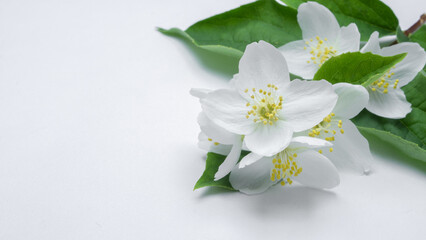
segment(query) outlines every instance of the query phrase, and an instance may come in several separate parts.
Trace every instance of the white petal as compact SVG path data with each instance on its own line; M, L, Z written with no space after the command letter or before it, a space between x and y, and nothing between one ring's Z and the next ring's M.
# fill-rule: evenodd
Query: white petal
M312 79L319 68L319 64L314 64L311 60L312 55L309 53L310 49L304 47L306 46L304 39L303 40L295 41L286 44L286 45L279 47L279 49L284 56L287 61L290 72L301 77L305 79Z
M340 33L335 45L339 53L339 54L347 52L352 52L359 51L360 41L360 34L357 27L353 22L346 27L342 27L340 31Z
M268 84L273 84L281 88L286 86L290 80L286 61L281 53L272 45L261 40L259 43L254 42L248 45L240 61L238 77L234 81L236 87L244 97L244 90L253 88L260 89L265 89Z
M248 194L256 194L261 193L267 190L271 186L277 182L275 181L271 181L270 177L270 173L273 166L272 163L272 158L264 157L250 165L243 168L239 168L237 167L232 170L229 180L233 188L237 189L242 192Z
M243 158L242 158L238 165L239 168L244 168L244 167L252 164L259 160L264 156L260 155L252 152L248 154Z
M392 44L396 41L397 41L397 36L395 35L389 35L387 36L383 36L379 38L379 42L380 46L388 46Z
M238 79L239 75L238 77L238 73L236 74L234 74L233 77L229 82L230 87L232 88L236 88L236 79Z
M314 38L318 36L322 38L328 38L329 42L333 42L337 39L340 29L339 25L333 14L325 7L315 2L307 2L309 3L304 3L299 6L297 18L298 18L298 22L302 30L303 38L304 40Z
M333 89L331 84L324 80L318 81L302 81L298 79L291 81L289 88L282 92L283 100L283 109L279 112L280 118L293 128L295 132L302 131L311 128L320 122L331 112L335 105L337 100L337 96Z
M350 119L354 117L360 113L367 105L369 97L368 91L362 86L358 85L354 85L347 83L338 83L333 85L334 91L338 94L338 99L336 105L333 110L333 112L337 116L345 118Z
M219 144L217 145L215 144L211 141L209 141L207 135L206 135L203 133L201 131L198 137L199 142L198 143L199 148L200 148L209 152L211 152L226 156L227 155L230 153L232 146L232 145Z
M296 177L292 177L297 181L302 184L310 187L319 188L332 188L336 186L340 183L340 178L336 168L326 157L316 151L312 150L307 150L298 154L298 166L303 169L301 173Z
M189 90L191 95L200 99L205 98L210 91L211 93L211 90L207 89L197 88L193 88Z
M327 148L323 150L323 154L331 160L338 168L345 169L353 169L360 173L368 173L371 168L371 163L373 158L370 151L368 142L360 133L357 128L350 120L346 120L342 119L342 128L344 131L343 135L338 129L335 129L337 133L335 135L335 141L333 141L333 152L329 152Z
M368 41L363 47L363 48L359 51L363 53L370 52L374 54L379 54L380 50L379 38L379 33L376 31L372 33Z
M235 138L235 134L231 133L223 128L222 128L217 125L212 121L202 112L201 112L198 117L198 122L200 126L201 131L205 133L207 136L213 140L213 142L218 142L222 144L233 144L234 138Z
M251 133L255 127L252 120L247 119L246 116L247 112L246 101L240 96L238 92L234 90L221 89L210 92L206 97L201 99L201 105L204 112L214 123L230 132L242 135Z
M403 53L407 53L406 57L400 62L395 65L395 69L391 70L395 74L391 79L399 79L399 83L398 86L401 87L409 83L417 74L424 66L426 62L426 54L423 48L417 43L404 42L392 46L383 48L380 55L385 56L392 56Z
M241 136L235 136L235 141L230 152L221 165L220 165L218 170L215 175L214 180L216 181L226 176L236 165L239 159L241 153L242 141Z
M306 148L315 148L328 147L332 146L332 143L322 139L304 136L299 136L292 138L292 139L288 147L289 149Z
M258 127L254 132L249 135L245 135L245 143L248 149L253 152L260 155L267 156L271 156L285 149L289 144L291 140L293 131L291 127L290 127L281 121L277 120L272 126L268 124L264 125L262 123L258 123Z
M399 88L395 89L389 88L389 92L386 94L380 93L376 91L374 92L368 89L369 95L369 101L367 106L367 110L379 116L387 118L397 119L404 118L407 114L411 112L411 105L406 99L403 91Z

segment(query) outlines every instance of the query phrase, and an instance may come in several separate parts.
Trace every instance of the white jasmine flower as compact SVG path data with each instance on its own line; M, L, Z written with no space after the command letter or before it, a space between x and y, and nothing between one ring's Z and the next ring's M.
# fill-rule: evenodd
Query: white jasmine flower
M315 2L308 2L300 5L298 9L297 19L302 31L303 40L295 41L289 43L279 48L287 60L290 72L306 79L312 79L317 71L325 61L334 56L347 52L359 51L360 35L356 25L352 23L345 27L340 27L334 15L325 7Z
M200 148L207 151L207 152L211 152L226 156L230 153L232 146L232 145L224 144L220 144L220 143L215 141L211 138L208 137L205 133L201 132L200 132L198 136L198 144L199 148Z
M236 135L243 135L245 144L250 151L263 156L272 156L286 148L289 144L294 132L304 131L318 124L333 108L337 100L337 96L334 92L331 84L325 81L308 81L294 80L290 82L289 75L285 59L277 49L268 43L262 41L248 45L244 54L239 63L239 72L233 82L233 89L222 89L209 92L200 100L203 111L213 123Z
M327 148L322 148L318 151L323 154L333 162L336 166L348 169L355 169L359 172L367 174L370 170L370 165L372 160L372 156L370 151L368 142L360 133L355 125L349 120L357 115L364 109L368 102L368 93L366 89L359 85L354 85L347 83L340 83L333 85L333 87L338 96L338 101L332 112L320 123L314 127L309 131L305 133L312 137L320 138L329 141L333 143L333 147Z
M324 140L304 136L300 136L292 139L288 147L274 156L268 157L263 157L253 153L247 154L247 159L257 159L253 163L241 168L237 166L233 169L230 175L230 184L236 189L247 194L255 194L263 192L273 185L279 182L282 185L289 185L296 181L307 186L317 188L332 188L336 186L340 183L339 175L335 166L323 155L314 150L325 146L331 146L332 144Z
M201 131L198 137L199 143L198 141L198 146L203 149L209 152L213 152L219 154L227 156L230 152L234 143L235 135L219 127L206 117L204 113L200 113L198 117L198 121Z
M405 58L390 69L382 76L381 76L369 86L366 87L369 93L369 101L367 106L367 110L375 114L383 117L396 119L403 118L411 111L411 104L407 101L404 93L400 88L410 82L424 66L426 62L426 54L423 48L418 43L406 42L396 44L392 46L381 48L379 44L378 33L374 32L365 46L361 50L361 52L371 52L371 53L383 56L392 56L403 53L407 53Z
M222 164L220 165L218 170L215 175L215 180L221 179L227 175L234 167L237 163L239 159L242 148L242 140L243 140L241 135L234 134L222 128L209 119L202 111L198 117L198 121L201 131L199 135L199 147L208 151L213 152L227 156ZM206 97L211 90L203 89L191 89L190 93L201 100Z

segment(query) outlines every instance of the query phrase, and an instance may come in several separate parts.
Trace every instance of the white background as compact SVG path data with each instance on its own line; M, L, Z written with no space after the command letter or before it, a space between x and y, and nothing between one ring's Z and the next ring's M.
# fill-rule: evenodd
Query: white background
M197 21L249 2L241 0L127 1L32 1L0 0L0 240L25 239L197 239L419 239L425 236L426 208L426 168L416 168L416 162L391 151L385 152L380 144L373 144L375 158L374 171L370 176L341 175L341 185L330 191L321 191L298 186L286 188L278 186L262 195L250 196L211 189L191 190L204 169L205 152L196 147L198 130L195 118L200 110L199 102L188 94L190 87L218 88L224 86L236 70L229 60L194 48L177 39L165 36L154 30L156 26L186 28ZM399 17L403 30L413 24L426 8L423 0L387 1Z

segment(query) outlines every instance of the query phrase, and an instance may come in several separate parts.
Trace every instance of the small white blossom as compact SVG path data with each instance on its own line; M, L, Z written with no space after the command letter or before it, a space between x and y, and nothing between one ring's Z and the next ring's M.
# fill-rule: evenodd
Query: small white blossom
M285 59L276 48L266 42L262 42L249 44L239 64L239 73L235 77L232 85L233 89L220 89L206 93L206 96L200 99L203 111L210 120L215 124L234 134L244 136L244 143L250 151L263 156L271 156L281 151L287 147L294 132L300 132L315 126L332 110L337 100L337 96L334 92L331 84L324 80L312 82L297 80L290 81Z
M249 154L241 161L245 167L237 166L232 170L230 177L230 184L236 189L247 194L257 194L263 192L273 185L279 183L284 186L292 184L294 180L306 186L317 188L332 188L336 186L340 183L340 178L336 167L323 155L314 150L325 146L329 147L333 144L327 141L315 138L300 136L292 139L288 147L274 156L269 157L265 157L252 153ZM246 164L248 160L251 164Z
M332 142L334 146L327 148L322 148L318 151L323 154L333 162L336 166L346 170L350 170L354 169L361 173L369 173L372 160L372 156L370 151L368 142L360 133L357 128L350 119L356 116L366 107L368 100L368 93L366 89L359 85L354 85L347 83L339 83L332 86L339 97L336 105L331 113L320 123L308 131L304 133L312 137L320 138Z
M390 69L382 76L381 76L369 86L367 88L369 95L369 101L367 106L367 110L375 114L383 117L396 119L403 118L409 113L411 112L411 104L407 101L404 92L399 88L404 86L414 79L418 72L422 70L426 62L426 54L423 48L418 43L406 42L400 43L388 47L380 48L378 36L378 32L374 32L365 46L361 50L361 52L371 52L371 53L383 56L392 56L403 53L407 53L405 58Z
M305 79L312 79L317 71L321 66L325 62L330 58L346 52L354 52L359 51L360 35L356 25L353 22L346 27L340 27L334 15L325 7L315 2L308 2L300 5L298 9L297 19L302 31L303 40L293 41L279 48L287 60L290 72Z
M319 123L333 108L337 100L337 96L334 92L331 84L326 81L312 81L290 80L286 62L282 54L274 47L268 43L262 41L248 45L244 54L239 63L239 72L232 81L231 89L222 89L210 91L193 90L193 95L200 97L203 113L216 125L235 135L232 151L223 164L219 170L224 169L215 177L219 179L229 173L238 160L239 155L238 146L241 151L243 137L245 146L251 151L262 156L272 156L280 152L288 146L294 132L299 132L309 129Z
M234 134L228 132L222 128L219 127L213 123L206 117L204 113L199 113L198 121L201 131L199 134L198 139L199 140L198 145L200 148L205 150L209 152L213 152L219 154L227 156L230 152L232 148L234 142L235 136Z
M198 138L199 138L198 146L203 149L212 152L227 156L222 164L220 165L218 170L215 174L215 180L221 179L227 175L234 167L237 163L239 159L242 148L242 136L230 132L224 129L216 124L212 121L202 112L198 115L198 123L200 127L201 131ZM201 100L206 97L211 90L203 89L191 89L190 93Z

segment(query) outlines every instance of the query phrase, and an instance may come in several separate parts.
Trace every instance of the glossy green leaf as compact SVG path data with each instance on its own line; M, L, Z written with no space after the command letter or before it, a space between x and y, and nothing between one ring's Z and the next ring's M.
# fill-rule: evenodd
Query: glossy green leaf
M309 1L315 1L327 7L335 16L341 26L346 26L352 23L356 24L361 34L361 40L366 42L374 31L378 31L382 36L387 35L394 34L398 26L398 20L392 10L382 2L378 0L304 0L280 0L289 6L296 9L301 3Z
M409 37L411 41L419 43L425 50L426 48L426 25L422 25L419 29L409 36Z
M393 66L404 58L406 54L401 54L389 57L385 57L369 53L353 52L355 53L346 53L332 58L326 61L317 72L314 77L314 80L318 80L325 79L332 83L347 82L353 84L357 84L367 86L380 77Z
M410 158L426 162L426 150L422 149L418 145L399 136L384 130L379 130L374 128L358 126L359 130L364 137L367 138L369 142L374 141L379 141L381 142L390 148L396 150L402 154L410 157Z
M197 46L208 50L236 57L241 57L245 49L248 44L262 40L268 42L277 47L281 46L289 42L302 39L300 27L297 22L297 12L292 8L284 6L273 0L261 0L206 19L196 23L184 31L174 28L167 30L159 28L158 30L163 33L181 37L189 40Z
M207 154L206 165L205 170L202 175L197 182L194 187L194 190L197 189L204 187L211 186L223 188L230 190L235 190L232 186L229 181L229 174L223 178L217 181L214 181L214 176L218 170L220 165L222 164L226 157L222 155L210 152ZM240 159L249 153L245 151L242 151Z
M184 31L181 30L177 28L172 28L168 30L163 29L158 27L158 31L171 36L181 37L184 39L188 40L198 47L211 51L221 54L227 55L227 56L239 58L242 56L243 52L237 49L230 47L218 44L206 45L201 45L194 39Z
M404 33L399 26L397 29L397 34L396 34L398 42L405 42L409 41L409 39Z
M386 143L391 147L399 150L399 151L416 159L421 160L426 162L426 95L424 94L426 90L426 73L422 70L411 83L402 88L405 93L407 99L412 105L412 111L403 119L390 119L382 118L372 114L365 110L355 118L351 120L357 125L364 136L370 139L371 137L376 138Z

